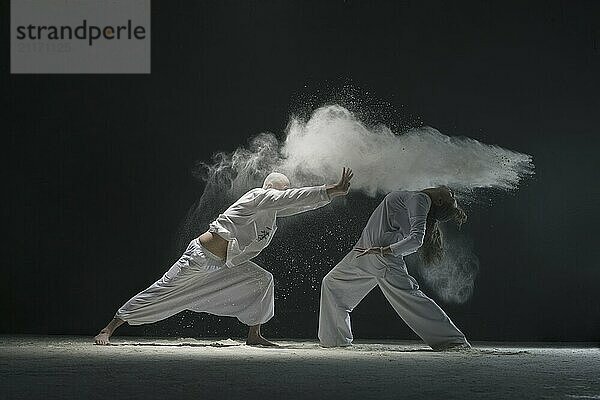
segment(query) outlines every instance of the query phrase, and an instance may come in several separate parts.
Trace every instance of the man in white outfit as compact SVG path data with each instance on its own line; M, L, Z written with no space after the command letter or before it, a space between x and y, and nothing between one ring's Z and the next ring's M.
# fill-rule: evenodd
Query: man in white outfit
M423 262L430 263L440 259L443 255L442 238L438 223L454 219L460 224L466 221L466 215L458 206L451 190L447 186L416 191L396 191L389 193L374 211L354 249L343 258L322 280L318 336L322 345L328 347L351 345L353 338L349 314L375 286L379 286L384 295L402 319L430 346L436 350L471 348L464 335L437 304L420 290L416 280L408 274L403 257L413 253L422 247Z
M250 190L211 223L209 230L190 242L189 246L177 262L155 283L126 302L116 313L113 319L95 338L95 344L109 344L109 338L117 327L126 322L132 325L146 324L165 319L184 310L209 313L217 315L237 317L239 321L249 326L247 345L276 345L262 337L259 327L274 316L274 291L272 274L250 261L269 244L277 228L276 217L288 216L318 208L329 203L333 197L347 194L352 176L352 170L344 168L338 184L288 189L290 182L284 174L272 173L265 179L263 187Z

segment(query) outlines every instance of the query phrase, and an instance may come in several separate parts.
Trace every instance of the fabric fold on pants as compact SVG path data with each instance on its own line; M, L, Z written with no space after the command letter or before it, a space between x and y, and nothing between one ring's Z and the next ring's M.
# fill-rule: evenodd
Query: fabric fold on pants
M321 344L328 347L352 345L353 337L351 326L350 313L375 286L379 286L386 298L397 313L422 340L434 349L442 349L453 345L468 344L464 335L437 304L420 290L417 281L409 275L404 262L394 262L384 256L369 255L358 258L351 251L322 280L318 334Z
M137 294L116 311L115 317L123 320L132 325L148 324L165 319L184 310L209 313L214 315L235 317L241 322L250 326L265 323L274 316L274 287L272 274L252 262L247 261L233 268L226 267L224 262L205 249L197 238L192 240L184 253L163 276L149 287Z

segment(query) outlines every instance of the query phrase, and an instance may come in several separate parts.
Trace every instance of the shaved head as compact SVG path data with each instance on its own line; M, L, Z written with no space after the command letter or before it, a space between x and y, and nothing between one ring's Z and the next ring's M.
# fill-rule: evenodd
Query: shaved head
M265 179L263 185L263 189L267 189L271 188L279 190L283 190L287 189L290 185L290 181L283 173L273 172L268 175Z

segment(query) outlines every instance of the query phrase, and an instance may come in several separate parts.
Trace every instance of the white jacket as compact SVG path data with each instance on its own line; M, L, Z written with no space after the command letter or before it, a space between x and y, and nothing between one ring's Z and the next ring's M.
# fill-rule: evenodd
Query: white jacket
M426 229L427 216L431 206L431 199L426 193L419 191L411 191L397 190L388 194L374 211L367 223L357 244L360 247L381 247L389 246L393 256L400 258L416 252L423 243Z
M276 216L288 216L322 207L331 201L326 191L326 186L321 186L297 188L282 190L257 188L249 191L233 204L214 221L210 224L209 231L217 234L228 241L226 265L232 267L239 265L258 255L270 242L277 228L276 223Z

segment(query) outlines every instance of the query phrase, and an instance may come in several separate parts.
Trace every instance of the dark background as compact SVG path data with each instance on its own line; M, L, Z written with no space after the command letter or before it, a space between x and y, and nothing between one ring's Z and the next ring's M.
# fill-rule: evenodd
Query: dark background
M261 131L282 132L297 99L309 94L318 103L330 102L336 88L350 85L450 135L464 135L533 155L537 174L514 193L496 195L491 205L473 207L466 231L473 239L481 268L472 299L464 305L442 305L470 339L594 341L600 338L598 247L598 128L600 121L600 1L499 2L359 1L300 2L284 1L154 1L152 5L152 74L146 75L9 75L9 6L3 1L1 84L2 102L2 219L6 234L2 242L0 293L0 333L95 334L125 300L157 279L178 257L177 233L180 222L203 189L189 173L196 160L208 161L215 151L231 151ZM276 316L265 328L267 336L316 337L319 280L352 245L376 201L352 193L346 206L323 211L344 233L337 237L329 231L326 243L338 241L336 247L326 249L317 269L310 264L287 269L279 252L286 238L285 225L260 261L276 277ZM352 314L356 338L414 338L376 288ZM205 336L244 335L244 329L236 320L189 313L149 326L124 328L120 333ZM319 235L296 235L290 253L300 259L316 252Z

